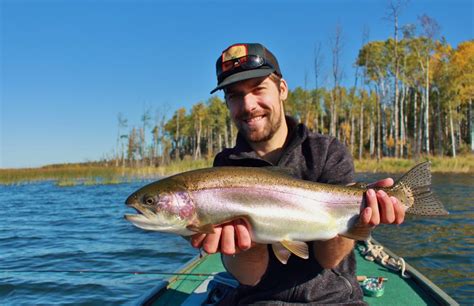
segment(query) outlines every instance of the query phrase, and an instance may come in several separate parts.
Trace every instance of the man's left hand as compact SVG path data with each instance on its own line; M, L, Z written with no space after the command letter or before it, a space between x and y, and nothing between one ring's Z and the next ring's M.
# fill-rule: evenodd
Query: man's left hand
M405 214L405 210L404 208L395 197L387 195L385 191L379 189L376 193L374 189L368 189L366 193L366 205L360 213L360 221L364 224L371 226L376 226L380 224L401 224L404 220ZM394 181L390 178L386 178L369 185L369 187L389 187L393 185Z

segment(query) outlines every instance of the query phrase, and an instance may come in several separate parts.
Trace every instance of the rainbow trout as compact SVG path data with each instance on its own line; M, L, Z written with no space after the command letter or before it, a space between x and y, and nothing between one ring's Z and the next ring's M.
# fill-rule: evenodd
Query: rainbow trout
M347 186L325 184L296 179L286 172L272 168L238 167L214 167L186 172L169 177L150 184L138 190L128 197L126 204L136 210L138 214L126 214L125 218L139 228L188 236L197 233L212 233L214 226L240 218L244 219L248 224L252 240L258 243L272 244L276 257L285 264L292 253L302 258L308 258L308 249L306 241L327 240L339 235L365 241L370 235L370 229L359 224L358 220L367 187L362 184ZM416 166L404 175L391 188L380 188L400 201L408 214L427 215L444 215L448 213L430 190L431 178L429 161Z

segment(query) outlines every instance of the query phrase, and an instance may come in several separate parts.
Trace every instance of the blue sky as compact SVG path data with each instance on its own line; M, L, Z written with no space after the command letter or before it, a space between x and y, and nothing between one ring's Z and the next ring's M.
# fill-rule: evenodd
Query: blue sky
M384 40L393 34L392 24L383 18L387 13L387 1L345 1L341 0L325 1L189 1L39 0L0 0L0 94L1 104L0 145L0 168L36 167L46 164L95 160L113 153L117 131L117 113L122 113L128 120L130 126L140 124L140 117L148 107L169 117L180 107L189 108L199 101L206 101L210 96L209 92L216 84L214 68L217 57L230 44L238 42L262 42L278 57L283 74L291 89L305 85L305 74L308 88L314 86L313 56L315 44L321 42L323 55L323 74L329 74L331 59L329 40L334 34L337 23L341 25L343 33L342 63L345 75L344 82L352 85L354 70L352 66L362 42L363 27L369 28L369 40ZM441 25L441 33L454 48L459 43L473 38L473 0L411 0L400 14L400 25L417 22L417 17L426 13Z

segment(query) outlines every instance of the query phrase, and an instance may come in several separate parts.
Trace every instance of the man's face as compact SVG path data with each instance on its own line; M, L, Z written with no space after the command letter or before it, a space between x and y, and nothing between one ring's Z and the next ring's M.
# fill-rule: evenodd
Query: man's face
M287 87L286 82L282 79L280 83L280 88L268 77L261 77L242 81L228 86L225 91L225 96L227 104L229 108L231 117L241 133L250 142L258 143L267 141L271 139L279 129L284 118L282 101L286 99L287 95Z

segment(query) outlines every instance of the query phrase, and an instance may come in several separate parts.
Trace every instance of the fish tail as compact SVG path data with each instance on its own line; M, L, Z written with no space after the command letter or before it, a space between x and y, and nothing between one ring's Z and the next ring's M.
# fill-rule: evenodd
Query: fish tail
M419 215L428 215L432 216L437 215L447 215L448 213L442 204L431 191L431 179L430 162L424 162L417 165L400 178L395 184L392 190L397 190L402 189L406 199L401 201L403 203L408 207L405 213Z

